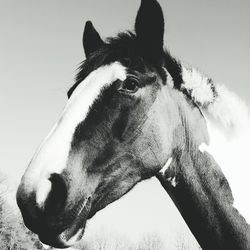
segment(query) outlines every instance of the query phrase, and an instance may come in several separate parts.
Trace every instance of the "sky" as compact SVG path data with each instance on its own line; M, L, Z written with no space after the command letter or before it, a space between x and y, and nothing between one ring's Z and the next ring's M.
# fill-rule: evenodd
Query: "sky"
M16 1L12 0L0 0L0 99L0 171L5 173L9 176L19 179L37 147L59 117L67 99L66 92L73 82L77 67L84 58L82 43L82 34L85 22L91 19L102 38L114 35L120 31L133 29L134 21L140 2L139 0L103 0L76 0L72 1L60 0L33 1L29 0ZM213 78L215 82L222 82L241 97L249 104L250 92L250 0L209 0L160 0L166 21L165 45L174 56L198 68L203 72ZM139 186L137 191L128 198L139 203L138 195L143 193L141 202L147 206L154 204L161 205L162 199L152 200L160 188L153 180L155 188L150 190L147 183L143 184L144 189ZM158 214L163 213L167 216L164 221L168 221L169 228L176 226L182 228L183 223L166 195L167 204L161 207ZM161 221L161 215L157 223ZM163 192L161 197L165 197Z

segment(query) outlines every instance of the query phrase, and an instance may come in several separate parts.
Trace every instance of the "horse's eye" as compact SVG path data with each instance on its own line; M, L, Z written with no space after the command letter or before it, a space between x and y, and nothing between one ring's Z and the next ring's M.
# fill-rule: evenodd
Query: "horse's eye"
M133 77L128 77L123 83L120 90L123 91L125 91L129 93L134 93L138 90L139 86L138 87L139 83L139 82L137 78Z

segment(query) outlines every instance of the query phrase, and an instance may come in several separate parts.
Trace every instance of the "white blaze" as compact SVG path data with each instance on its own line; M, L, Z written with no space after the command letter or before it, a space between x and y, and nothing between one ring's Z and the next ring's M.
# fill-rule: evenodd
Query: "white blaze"
M74 91L67 104L63 112L61 117L39 148L34 156L30 165L26 172L25 179L26 177L26 183L30 181L30 188L33 189L35 184L37 187L42 179L48 179L51 173L56 173L60 174L66 166L67 159L70 148L73 135L77 125L85 119L88 113L90 108L98 97L103 89L107 87L117 80L126 80L126 68L117 62L112 63L112 64L101 67L89 74L84 81L80 83ZM49 185L45 185L43 189L39 190L37 199L40 204L48 192Z
M52 184L51 183L48 179L46 179L42 180L38 185L38 188L36 194L36 202L40 207L44 205L45 204L43 204L47 197L51 189Z

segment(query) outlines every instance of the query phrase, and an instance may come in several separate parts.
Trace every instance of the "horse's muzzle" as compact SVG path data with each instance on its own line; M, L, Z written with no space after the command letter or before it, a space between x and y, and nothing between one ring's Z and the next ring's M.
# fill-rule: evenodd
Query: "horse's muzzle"
M33 232L39 235L40 240L45 244L50 246L63 248L64 247L68 247L72 245L82 237L88 215L91 205L91 198L83 198L72 207L68 206L67 196L68 197L66 184L61 176L57 174L52 174L48 180L50 181L50 190L45 192L46 195L43 196L43 200L39 199L39 203L37 197L37 189L33 188L27 187L26 181L22 181L18 189L16 199L17 197L17 203L21 211L25 225Z

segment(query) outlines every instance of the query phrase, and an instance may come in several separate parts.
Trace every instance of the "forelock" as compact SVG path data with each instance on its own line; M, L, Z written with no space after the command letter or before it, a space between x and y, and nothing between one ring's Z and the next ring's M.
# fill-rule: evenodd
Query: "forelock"
M131 32L123 32L125 33L120 33L115 37L110 37L106 39L106 43L100 48L89 56L89 58L82 62L78 68L78 72L75 78L75 82L73 86L68 90L68 96L70 96L78 85L93 71L102 66L107 65L113 62L119 62L126 67L130 69L137 70L142 72L145 71L145 67L151 67L155 69L164 79L165 74L162 69L159 65L154 65L145 59L145 56L141 50L140 46L141 47L135 34Z

